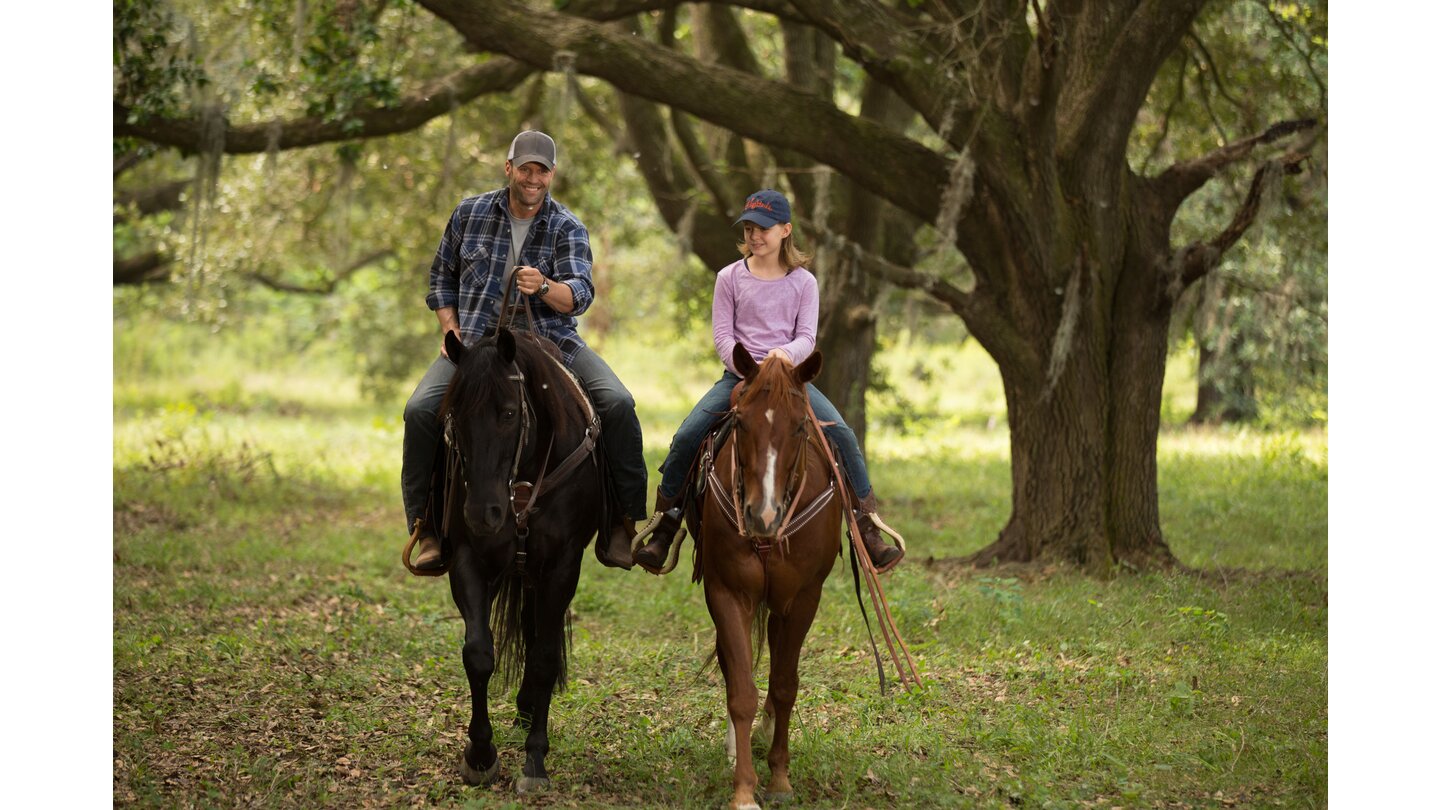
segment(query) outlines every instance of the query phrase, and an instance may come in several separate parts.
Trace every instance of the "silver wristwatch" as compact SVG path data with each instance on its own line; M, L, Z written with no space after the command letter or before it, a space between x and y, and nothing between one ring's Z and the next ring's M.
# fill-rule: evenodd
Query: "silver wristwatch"
M548 293L550 289L550 283L548 278L543 280L536 292L537 296L544 298Z

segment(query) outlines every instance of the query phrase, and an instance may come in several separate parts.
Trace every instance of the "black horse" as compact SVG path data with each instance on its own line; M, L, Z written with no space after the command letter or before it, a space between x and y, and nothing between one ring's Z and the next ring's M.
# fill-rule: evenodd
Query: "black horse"
M530 333L502 330L467 349L452 333L445 336L446 351L458 368L439 411L453 448L458 450L458 476L464 484L450 509L448 533L453 556L449 573L452 594L466 625L463 660L471 691L472 717L459 772L469 785L490 784L501 775L487 703L487 688L498 663L504 685L519 679L516 725L529 724L525 763L515 787L522 794L547 789L548 713L553 692L565 686L568 643L567 609L576 591L584 548L604 521L605 486L595 450L600 424L580 385L563 366L553 344Z

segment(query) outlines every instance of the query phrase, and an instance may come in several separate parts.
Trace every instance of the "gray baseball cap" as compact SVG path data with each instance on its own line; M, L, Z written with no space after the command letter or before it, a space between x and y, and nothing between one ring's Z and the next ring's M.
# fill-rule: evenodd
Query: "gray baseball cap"
M542 131L527 130L518 134L513 140L506 158L517 167L529 162L536 162L553 171L556 160L556 146L554 140Z

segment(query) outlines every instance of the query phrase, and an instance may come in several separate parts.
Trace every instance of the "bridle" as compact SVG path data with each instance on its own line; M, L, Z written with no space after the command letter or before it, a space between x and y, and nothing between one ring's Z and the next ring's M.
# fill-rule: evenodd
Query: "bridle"
M547 478L554 447L554 432L543 455L535 482L519 480L521 463L530 438L534 420L525 374L517 367L514 373L506 376L517 385L521 421L507 483L511 512L515 523L517 544L516 559L517 573L523 575L528 555L529 519L539 511L536 504L544 493L567 477L587 459L593 460L600 432L600 419L578 383L565 367L546 354L546 359L557 364L585 407L588 421L584 436L574 449ZM460 475L459 481L466 482L464 456L456 442L453 413L447 413L444 430L445 440L450 449L450 475ZM448 536L451 517L456 504L447 502L444 528Z
M729 489L734 510L733 519L741 537L750 539L757 552L763 557L775 545L779 545L783 555L786 541L790 532L798 530L826 504L834 491L834 482L808 505L797 522L797 510L807 481L810 444L815 441L809 414L808 407L799 427L802 444L787 478L783 496L788 503L785 515L776 533L775 543L765 542L751 535L744 518L744 482L743 467L738 449L739 436L732 436L730 441L731 457L731 479ZM732 411L736 426L743 433L743 423L738 420L738 404ZM787 393L804 399L805 395L802 389L791 388Z

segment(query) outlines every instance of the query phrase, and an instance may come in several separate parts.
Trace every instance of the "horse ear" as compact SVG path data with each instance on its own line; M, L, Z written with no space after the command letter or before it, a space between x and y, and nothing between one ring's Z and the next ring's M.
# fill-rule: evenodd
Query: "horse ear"
M809 355L796 369L798 380L801 384L808 383L819 375L822 365L822 359L821 352L817 350Z
M734 347L732 355L733 362L736 369L744 379L749 379L753 377L758 370L758 366L748 351L741 343L737 342Z
M501 358L505 363L509 364L514 362L516 355L516 342L513 333L508 329L502 327L498 330L497 337L497 345Z
M453 330L445 332L444 340L444 345L446 354L451 361L457 364L462 360L467 350L464 344Z

